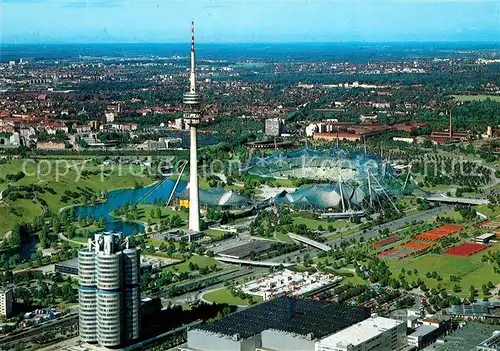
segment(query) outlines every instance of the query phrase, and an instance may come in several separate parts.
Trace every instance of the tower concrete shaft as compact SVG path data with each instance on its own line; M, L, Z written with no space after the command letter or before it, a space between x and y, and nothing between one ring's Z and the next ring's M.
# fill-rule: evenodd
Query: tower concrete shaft
M193 20L191 30L191 42L190 65L190 84L189 91L184 94L183 102L185 106L184 117L184 121L190 128L190 177L189 222L188 230L199 233L200 229L199 187L198 178L197 136L197 129L199 125L201 117L201 95L196 90L195 59L194 36L194 22Z
M197 143L197 127L192 125L190 127L190 189L189 193L190 197L189 206L189 231L200 232L200 220L199 197L198 170Z

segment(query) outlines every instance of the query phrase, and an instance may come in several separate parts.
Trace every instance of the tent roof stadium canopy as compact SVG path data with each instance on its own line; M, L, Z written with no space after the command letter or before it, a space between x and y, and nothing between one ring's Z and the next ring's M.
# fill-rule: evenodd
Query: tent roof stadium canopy
M337 180L340 178L344 180L367 178L368 171L373 174L387 174L394 175L395 171L392 166L386 163L377 155L365 154L361 152L352 152L348 153L341 150L312 150L307 148L299 151L285 154L277 152L267 157L262 158L258 157L251 157L246 167L248 174L262 177L285 178L294 177L292 178L326 179Z
M199 189L199 196L200 204L204 205L213 206L246 206L252 203L250 199L246 197L239 194L232 190L226 190L222 188L212 188L207 190L203 189ZM179 193L178 197L182 199L189 199L189 186L180 193Z
M318 184L310 186L302 187L291 193L284 191L275 197L276 202L287 205L292 205L300 207L311 207L324 209L329 208L345 207L345 210L359 208L365 209L370 199L370 193L368 181L359 181L354 183L346 182L331 184ZM385 182L380 182L380 186L373 181L372 182L371 198L373 203L386 194L391 195L401 194L404 190L402 184L392 184Z

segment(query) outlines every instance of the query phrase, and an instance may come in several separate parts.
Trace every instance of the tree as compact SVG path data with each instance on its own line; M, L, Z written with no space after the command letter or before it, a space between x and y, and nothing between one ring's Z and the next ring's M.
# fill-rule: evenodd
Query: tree
M13 228L11 232L11 234L9 238L9 242L10 246L15 247L17 247L21 245L21 226L18 224L16 224Z
M58 216L56 215L55 214L52 218L51 224L52 224L53 233L57 235L60 232L61 226L60 220Z
M76 230L74 226L70 224L67 228L66 231L66 236L70 239L71 239L75 236L76 232Z
M61 297L64 301L71 302L75 302L76 300L76 296L74 291L72 287L69 283L67 283L63 285L61 289Z
M98 221L97 226L100 228L105 228L105 226L106 222L104 217L102 216L101 215Z

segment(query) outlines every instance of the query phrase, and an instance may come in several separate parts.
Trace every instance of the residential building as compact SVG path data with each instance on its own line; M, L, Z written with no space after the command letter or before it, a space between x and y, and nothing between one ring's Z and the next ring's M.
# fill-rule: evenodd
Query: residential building
M10 287L6 289L0 290L0 316L9 317L10 317L12 313L13 297L13 291Z
M406 345L406 323L402 321L376 316L365 320L340 331L332 335L322 339L315 343L315 351L363 351L367 350L374 351L387 351L396 350Z
M35 144L37 149L46 150L61 150L66 148L66 145L64 141L56 140L49 140L45 141L39 141Z
M284 123L283 119L279 118L270 118L265 120L265 134L269 136L280 136L284 131Z
M140 331L139 311L140 301L140 262L139 251L134 247L129 247L128 238L122 239L121 233L106 233L95 234L94 240L89 239L87 248L79 251L78 263L79 285L79 331L81 341L89 343L96 343L103 347L117 347L121 345L128 344L138 339Z
M110 112L109 113L105 113L106 121L107 123L111 123L115 121L115 117L114 113Z
M362 123L364 123L371 122L369 123L378 122L378 115L376 114L362 114L360 117L360 122Z

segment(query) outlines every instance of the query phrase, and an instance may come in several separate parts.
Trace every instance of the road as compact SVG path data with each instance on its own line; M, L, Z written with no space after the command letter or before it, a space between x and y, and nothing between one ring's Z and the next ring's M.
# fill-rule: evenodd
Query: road
M253 267L251 270L246 267L240 267L237 271L227 276L222 282L206 287L199 291L195 291L191 292L171 298L161 298L162 305L165 306L169 303L181 305L184 304L188 304L197 300L204 294L208 291L224 287L224 284L228 281L236 279L249 275L256 276L260 276L268 272L268 268L257 267Z
M80 245L85 245L85 243L78 241L73 240L66 237L63 233L59 233L58 235L60 239L65 240L72 243Z
M23 330L13 335L10 335L0 338L0 349L10 349L12 343L16 343L16 344L27 341L34 337L39 335L46 331L47 331L56 327L67 326L73 325L78 323L79 315L77 314L72 314L61 318L46 322L38 326L25 330Z
M393 232L400 229L404 227L408 224L413 221L420 221L428 219L438 215L439 213L443 211L443 208L447 208L447 206L441 206L400 218L390 222L375 226L371 228L364 231L360 231L349 235L326 242L329 246L339 245L340 243L348 241L352 239L358 239L361 237L368 239L375 237L379 235L379 230L388 228L390 232Z
M404 227L412 221L420 221L432 218L448 207L449 206L441 206L404 217L384 224L374 226L370 229L362 230L352 234L339 238L325 242L325 244L333 247L343 242L346 242L352 239L358 239L361 237L368 239L376 237L379 235L379 230L387 228L392 232L394 232ZM273 262L285 262L286 257L299 257L302 259L307 254L311 257L313 257L322 251L308 246L307 250L300 253L295 252L275 257L269 260Z

